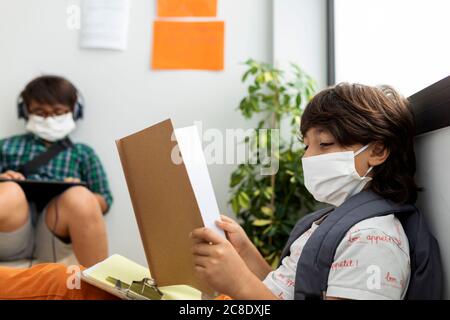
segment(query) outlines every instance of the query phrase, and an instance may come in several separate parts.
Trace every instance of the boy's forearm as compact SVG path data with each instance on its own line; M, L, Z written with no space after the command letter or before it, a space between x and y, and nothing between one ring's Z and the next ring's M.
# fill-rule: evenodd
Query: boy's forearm
M257 276L259 280L264 280L269 273L274 270L272 268L266 261L255 246L250 242L249 243L246 248L240 252L240 256L245 262L250 270Z
M279 300L261 280L256 277L256 275L244 283L240 289L236 294L237 295L231 298L238 300Z

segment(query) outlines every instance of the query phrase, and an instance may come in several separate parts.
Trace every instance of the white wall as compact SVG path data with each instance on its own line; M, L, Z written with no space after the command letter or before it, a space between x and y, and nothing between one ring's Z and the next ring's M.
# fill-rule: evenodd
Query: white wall
M446 0L335 0L336 68L336 82L347 81L375 85L387 83L393 86L406 96L413 94L450 74L450 41L447 41L450 24L448 17L450 10L450 1Z
M204 128L229 128L250 127L235 109L245 92L245 86L240 83L241 75L245 68L240 63L250 57L267 61L272 60L272 5L270 0L219 0L219 19L226 20L226 64L224 72L154 72L150 70L150 59L152 32L152 22L155 16L155 0L132 0L130 17L129 44L128 50L123 52L79 50L78 45L78 31L72 31L66 28L66 10L69 5L79 4L78 0L16 0L0 2L0 116L1 120L0 137L22 132L24 124L16 119L15 102L18 93L30 79L43 73L54 73L65 76L74 82L83 93L87 104L85 120L79 124L79 128L73 136L74 140L88 143L96 149L108 171L115 202L107 218L111 253L120 253L145 264L144 255L126 187L115 146L114 140L171 116L177 127L191 125L196 121L204 121ZM230 212L226 206L228 195L228 178L234 166L214 165L209 168L221 210Z
M274 60L276 64L282 68L289 65L290 61L296 63L306 71L318 82L319 88L324 88L327 83L327 57L326 0L274 0Z

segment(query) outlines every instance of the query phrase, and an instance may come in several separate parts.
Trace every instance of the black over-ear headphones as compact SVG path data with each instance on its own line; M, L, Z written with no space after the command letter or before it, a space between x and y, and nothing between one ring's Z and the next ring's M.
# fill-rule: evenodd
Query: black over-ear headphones
M84 100L82 96L78 90L77 92L77 100L74 106L73 107L73 117L75 121L76 121L83 118L84 112ZM20 94L17 100L18 118L28 120L28 107L25 102L22 96L22 94Z

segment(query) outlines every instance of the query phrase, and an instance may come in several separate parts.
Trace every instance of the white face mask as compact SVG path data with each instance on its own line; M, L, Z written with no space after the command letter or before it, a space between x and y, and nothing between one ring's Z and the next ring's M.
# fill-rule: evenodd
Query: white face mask
M26 127L28 131L33 133L39 137L45 140L50 142L54 142L60 140L64 138L75 129L76 126L71 112L62 115L44 118L44 117L33 115L29 115L28 121Z
M367 145L358 151L340 152L331 153L304 158L302 158L305 186L317 201L327 203L335 206L339 206L347 199L363 190L364 186L373 179L367 176L373 168L371 166L362 178L355 169L355 157L367 149L370 145Z

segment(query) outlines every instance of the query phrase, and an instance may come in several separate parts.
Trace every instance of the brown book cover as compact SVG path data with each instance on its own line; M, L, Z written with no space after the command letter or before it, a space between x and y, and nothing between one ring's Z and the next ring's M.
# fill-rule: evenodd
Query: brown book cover
M172 159L172 153L178 149L171 120L167 120L146 129L116 141L119 154L146 256L152 276L158 286L189 285L207 294L214 293L208 286L195 276L192 252L191 253L192 242L189 238L189 233L195 229L204 226L202 218L190 180L184 163L176 164Z

